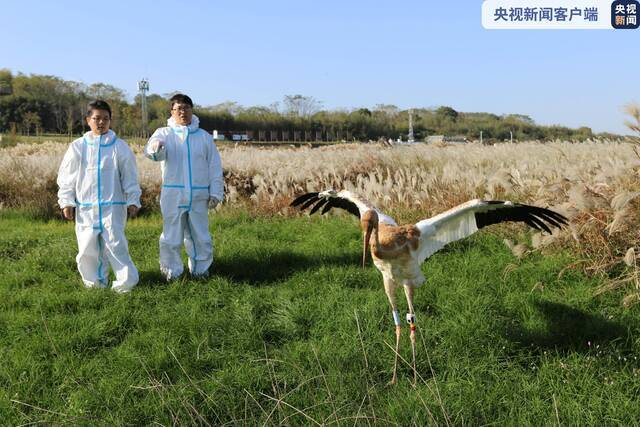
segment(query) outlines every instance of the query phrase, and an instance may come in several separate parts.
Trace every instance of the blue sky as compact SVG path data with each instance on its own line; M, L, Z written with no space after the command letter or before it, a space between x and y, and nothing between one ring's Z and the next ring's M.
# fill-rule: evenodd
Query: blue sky
M148 76L153 94L179 90L191 95L195 102L206 106L233 100L244 106L268 105L288 94L300 94L316 97L327 109L369 107L385 102L403 108L448 105L459 111L485 111L497 114L516 113L530 115L537 123L590 127L595 131L625 133L623 105L640 101L640 30L558 30L554 31L484 30L481 24L481 2L375 1L179 1L62 1L3 0L0 33L0 67L23 73L49 74L86 83L104 82L115 85L134 96L138 79Z

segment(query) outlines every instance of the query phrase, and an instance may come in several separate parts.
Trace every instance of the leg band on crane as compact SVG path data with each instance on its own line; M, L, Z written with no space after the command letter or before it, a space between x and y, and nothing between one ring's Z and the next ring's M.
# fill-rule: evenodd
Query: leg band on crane
M394 323L396 326L400 326L401 324L401 323L398 311L394 309L393 314Z

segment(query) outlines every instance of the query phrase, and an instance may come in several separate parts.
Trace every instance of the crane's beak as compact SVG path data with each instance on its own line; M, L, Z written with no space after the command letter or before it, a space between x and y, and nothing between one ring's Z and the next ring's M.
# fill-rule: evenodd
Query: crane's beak
M372 232L375 228L376 232L375 241L377 245L378 239L377 233L378 223L378 216L376 210L369 210L363 214L361 220L361 226L363 233L363 245L362 268L364 269L366 264L366 260L367 254L370 249L370 240Z
M362 264L362 268L364 269L366 265L366 261L367 255L369 251L369 245L372 229L371 227L367 227L367 228L363 236L363 247Z

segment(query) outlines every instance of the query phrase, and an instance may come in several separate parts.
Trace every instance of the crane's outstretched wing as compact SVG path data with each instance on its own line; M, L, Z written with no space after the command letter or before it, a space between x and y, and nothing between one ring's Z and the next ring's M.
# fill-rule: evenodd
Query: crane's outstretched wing
M534 229L550 233L552 227L561 228L569 223L567 218L557 212L544 208L505 201L487 201L476 199L462 204L436 216L420 221L416 225L421 234L421 241L418 256L418 261L422 262L431 255L442 248L447 244L467 237L484 227L493 224L510 221L523 222Z
M330 190L320 192L312 192L304 194L294 199L290 206L294 207L300 205L300 209L304 210L312 206L309 214L313 214L322 208L321 213L324 214L333 208L339 208L345 210L359 218L368 210L375 210L378 214L380 221L392 225L396 225L396 223L392 218L376 209L372 204L365 199L357 195L345 190L340 191Z
M312 192L301 195L297 198L289 205L293 207L300 205L300 210L304 210L313 205L312 209L310 210L309 214L313 214L323 207L321 214L325 214L334 207L340 208L345 210L359 218L360 218L360 212L356 204L352 201L345 198L337 197L321 196L319 192Z

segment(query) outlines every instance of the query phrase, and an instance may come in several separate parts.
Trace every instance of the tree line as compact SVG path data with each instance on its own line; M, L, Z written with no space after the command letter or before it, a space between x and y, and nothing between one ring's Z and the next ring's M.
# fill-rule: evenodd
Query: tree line
M89 100L104 99L111 105L113 112L113 129L121 136L143 136L141 104L138 94L131 103L123 90L106 83L87 84L62 79L56 76L18 73L14 74L9 70L0 70L0 133L17 133L27 135L47 133L78 134L88 129L84 120L85 109ZM379 104L372 108L326 110L320 101L310 96L286 95L282 101L266 106L245 107L231 101L211 106L196 105L194 109L204 129L227 132L264 131L307 131L348 135L357 140L372 140L405 137L409 130L409 110L402 110L394 105ZM536 124L529 116L519 114L499 115L481 112L459 112L447 105L435 108L416 108L412 110L413 128L416 141L431 135L461 136L470 139L479 139L481 130L485 140L503 141L512 137L517 140L539 140L558 139L579 141L596 137L617 137L610 134L594 134L588 126L575 129L562 126L544 126ZM168 99L173 93L163 95L155 94L147 95L148 129L165 126L169 111Z

